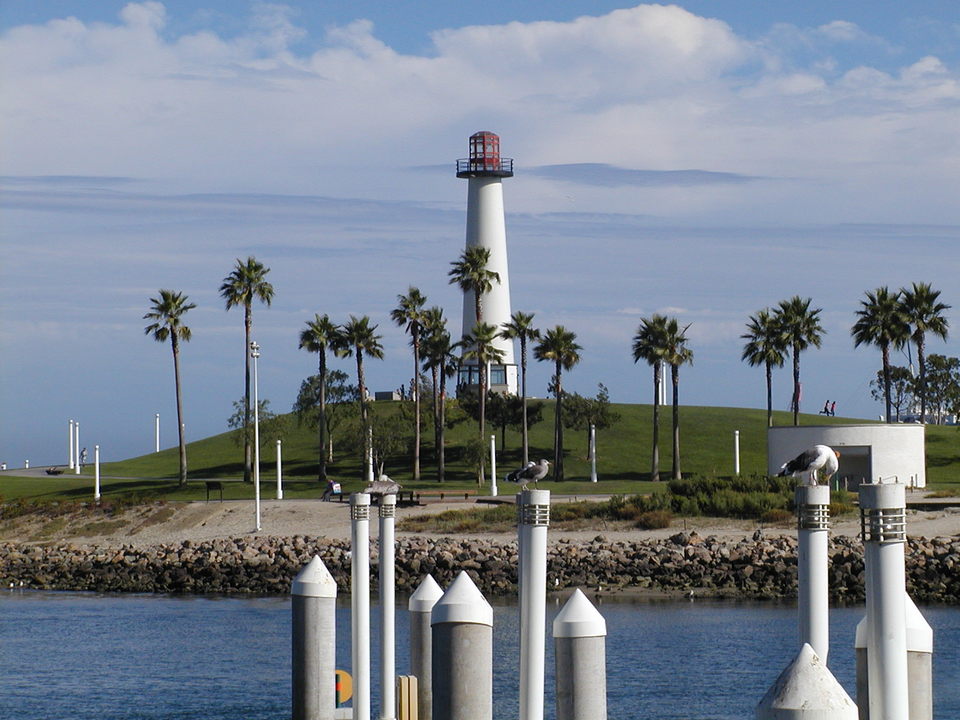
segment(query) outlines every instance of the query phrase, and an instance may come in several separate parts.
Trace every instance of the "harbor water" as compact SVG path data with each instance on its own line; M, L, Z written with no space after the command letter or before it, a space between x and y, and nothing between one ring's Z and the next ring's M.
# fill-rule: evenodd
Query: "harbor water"
M33 720L68 718L75 720L284 720L290 717L290 598L118 595L11 591L0 594L0 719ZM598 606L607 623L608 708L610 720L741 720L752 717L756 703L798 651L796 608L794 604L698 600L680 601L633 601L604 599ZM960 607L920 607L934 631L935 720L960 719ZM517 717L518 612L515 605L497 605L494 609L494 707L497 720ZM832 609L829 668L854 698L854 627L864 614L862 606ZM338 667L349 669L349 603L342 603L337 612ZM397 602L397 672L407 673L407 615L404 603ZM560 603L548 604L547 718L553 718L553 661L549 627ZM372 715L379 716L378 649L374 641ZM375 607L372 638L378 637Z

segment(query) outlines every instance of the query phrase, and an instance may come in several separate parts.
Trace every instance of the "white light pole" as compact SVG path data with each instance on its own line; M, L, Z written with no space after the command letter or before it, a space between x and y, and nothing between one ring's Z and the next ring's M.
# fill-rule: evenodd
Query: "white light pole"
M260 464L259 451L259 422L258 381L258 359L260 356L260 347L255 341L251 341L250 346L250 354L253 359L254 373L254 469L255 511L255 530L260 532L261 526L261 517L260 498L259 475Z
M81 454L79 438L79 429L80 425L79 421L75 421L74 426L75 435L74 442L74 464L75 474L80 474L81 470L80 455Z
M734 433L734 476L740 476L740 433L737 429Z
M95 445L94 448L95 483L94 492L94 500L99 501L101 497L100 486L100 450L99 445Z
M591 461L591 482L595 483L598 482L598 478L596 468L596 428L594 424L590 424L590 445L589 450Z
M155 413L155 452L160 452L160 417L159 413Z
M276 496L277 500L283 500L282 477L281 445L282 445L280 438L276 442L276 465L277 483Z
M70 419L69 422L69 454L68 469L73 470L74 468L74 420Z

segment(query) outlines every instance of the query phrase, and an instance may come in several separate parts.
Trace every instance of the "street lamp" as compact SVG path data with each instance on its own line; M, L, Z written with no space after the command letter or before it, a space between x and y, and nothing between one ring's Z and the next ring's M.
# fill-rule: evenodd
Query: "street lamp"
M256 531L260 531L261 527L261 520L259 474L260 459L259 456L259 421L258 380L258 359L260 356L260 347L256 341L251 341L249 348L251 357L253 358L254 376L254 395L253 399L254 411L254 469L255 509Z

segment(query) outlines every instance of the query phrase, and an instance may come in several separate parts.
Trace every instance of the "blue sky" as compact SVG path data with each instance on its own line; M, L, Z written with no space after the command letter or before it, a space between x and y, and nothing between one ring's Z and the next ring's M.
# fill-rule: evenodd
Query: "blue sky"
M630 359L630 341L641 316L667 311L690 325L695 364L682 372L681 401L690 404L762 407L763 373L739 362L743 324L751 313L798 293L824 309L825 346L802 356L805 409L814 412L830 397L842 414L873 418L883 409L869 397L867 383L879 364L878 352L853 348L848 332L864 290L931 281L951 306L960 303L960 138L960 13L954 3L706 2L628 7L604 2L455 3L9 2L0 5L0 189L0 459L10 464L63 462L68 418L81 420L82 445L100 444L107 460L151 450L154 412L162 415L164 446L175 441L170 349L144 337L142 315L159 287L182 290L199 306L187 316L195 337L182 351L188 439L222 431L243 386L243 317L225 310L216 290L236 258L254 254L270 267L276 302L254 312L255 334L263 347L261 388L275 409L287 410L316 359L297 349L297 332L314 313L369 314L382 331L387 359L369 364L373 389L396 388L411 375L405 337L388 319L397 296L413 284L458 319L460 302L445 273L463 246L466 185L452 171L474 130L494 130L517 171L505 184L513 307L535 313L542 328L561 323L578 333L584 360L564 380L570 389L591 394L602 381L617 401L648 401L651 373ZM790 393L787 369L775 375L775 405L785 409ZM532 392L544 396L550 369L531 368ZM929 351L960 355L953 336Z

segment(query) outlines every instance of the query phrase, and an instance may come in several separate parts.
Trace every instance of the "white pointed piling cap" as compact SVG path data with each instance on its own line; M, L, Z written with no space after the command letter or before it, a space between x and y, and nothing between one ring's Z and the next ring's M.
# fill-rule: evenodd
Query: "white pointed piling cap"
M443 590L436 582L430 574L427 574L417 589L410 597L408 603L408 610L411 612L431 612L435 604L443 594Z
M370 506L370 496L368 493L360 492L355 492L350 495L350 504L364 506L362 505Z
M933 631L909 595L905 593L906 646L907 652L932 653L933 645ZM855 643L855 649L864 649L868 647L869 641L869 627L866 616L858 624L856 628Z
M337 594L337 586L334 579L319 556L315 555L310 561L298 574L292 583L291 594L306 597L336 598Z
M858 720L858 710L855 704L816 654L810 645L805 643L797 656L780 675L756 707L756 720Z
M607 634L605 620L582 591L578 587L564 605L553 622L553 638L570 638L603 637Z
M437 600L433 607L431 617L431 626L443 623L468 623L485 625L492 627L493 621L492 609L471 579L465 570L461 572L442 596Z

